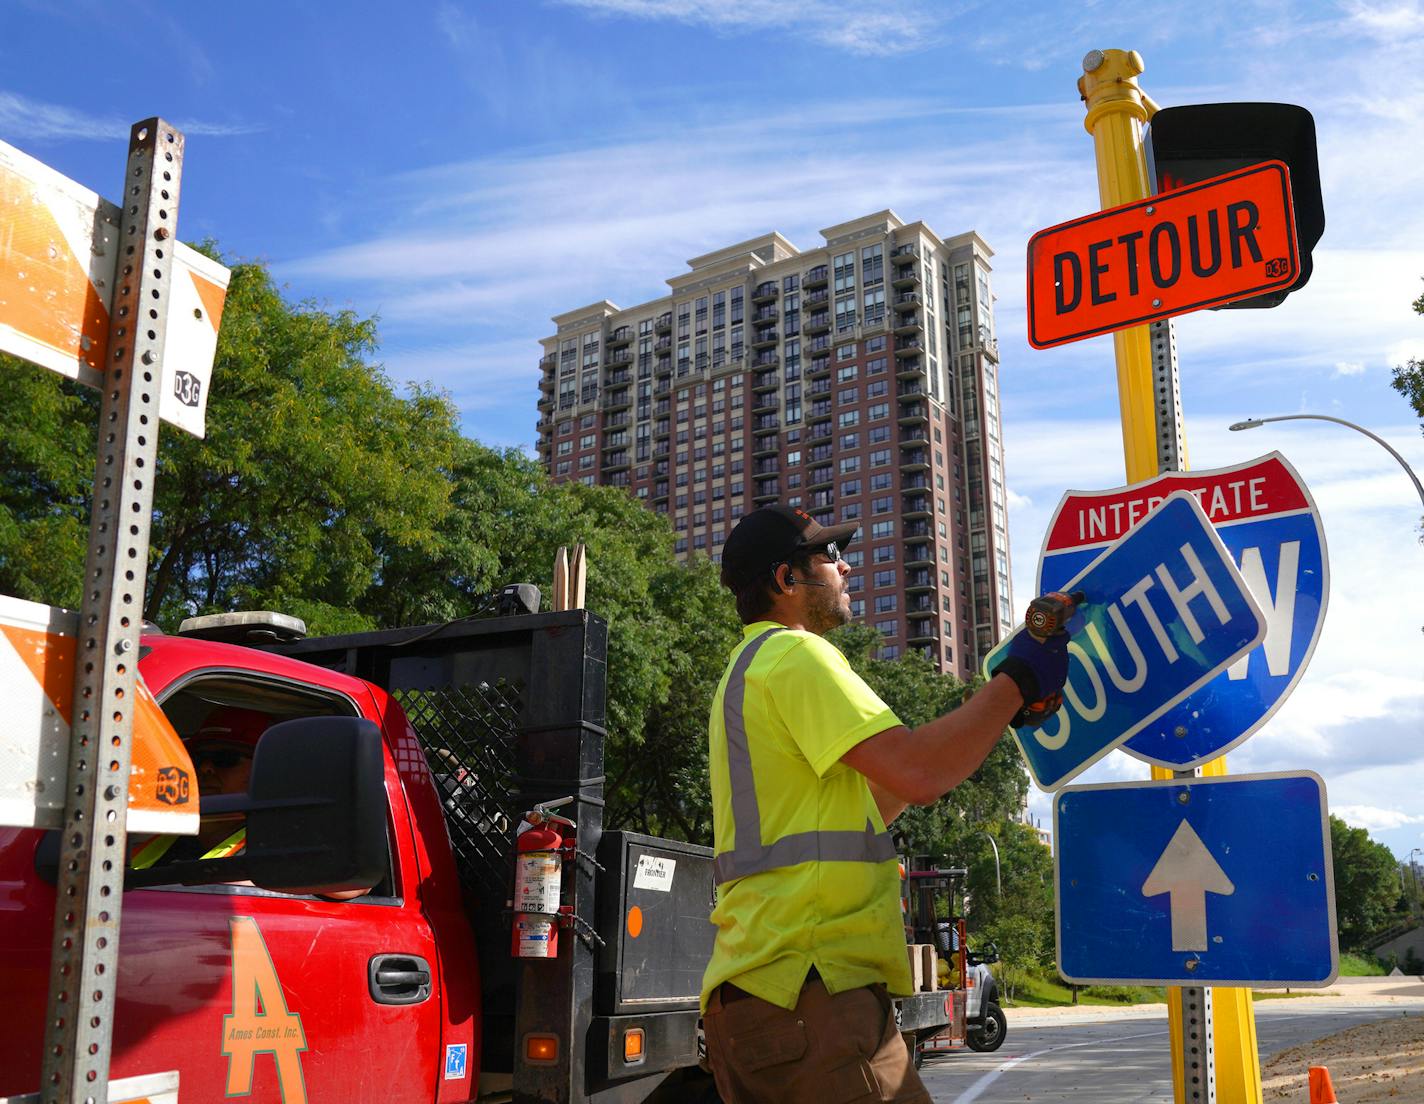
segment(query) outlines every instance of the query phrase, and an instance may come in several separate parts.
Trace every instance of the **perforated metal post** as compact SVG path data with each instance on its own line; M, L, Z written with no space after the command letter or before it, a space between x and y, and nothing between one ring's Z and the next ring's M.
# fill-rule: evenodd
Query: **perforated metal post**
M114 1012L139 631L141 627L158 436L162 354L169 299L184 141L182 133L155 117L132 127L122 195L119 246L100 419L90 535L78 637L66 798L61 844L41 1091L45 1102L106 1102Z
M1186 470L1186 459L1185 434L1182 414L1174 324L1170 318L1150 323L1150 343L1155 404L1155 429L1159 473Z

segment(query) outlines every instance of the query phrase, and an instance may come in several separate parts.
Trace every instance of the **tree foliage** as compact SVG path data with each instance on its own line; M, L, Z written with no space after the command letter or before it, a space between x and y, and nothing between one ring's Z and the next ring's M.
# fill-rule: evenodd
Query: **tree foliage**
M1352 827L1333 815L1329 819L1339 941L1342 950L1364 949L1370 936L1386 928L1399 916L1401 903L1400 876L1397 861L1386 846L1372 840L1365 829Z
M706 737L710 699L742 628L709 560L678 561L668 521L617 488L552 483L539 463L519 450L493 449L462 435L450 399L427 385L398 390L379 366L376 321L308 302L291 303L261 264L236 263L218 341L204 440L166 429L160 439L145 614L170 631L187 615L268 607L302 616L313 635L442 622L467 615L491 592L512 581L534 582L550 595L555 548L583 541L588 548L588 607L609 621L607 796L609 824L704 843L711 839ZM97 397L49 372L9 360L0 366L0 592L58 605L78 605L97 430ZM998 841L1003 858L1005 898L1037 902L1042 847L1014 826L1028 784L1011 741L1004 739L976 774L933 808L910 810L896 823L908 850L970 867L970 899L986 923L997 917L989 834ZM907 723L915 726L957 706L972 689L913 654L897 661L875 660L880 634L852 625L836 637L858 670Z

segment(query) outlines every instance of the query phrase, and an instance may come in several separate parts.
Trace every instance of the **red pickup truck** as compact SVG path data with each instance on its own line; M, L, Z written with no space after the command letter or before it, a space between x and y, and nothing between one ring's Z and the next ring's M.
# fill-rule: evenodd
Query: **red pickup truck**
M605 624L577 610L325 639L292 639L249 616L206 619L177 637L148 632L142 639L140 672L179 735L190 738L218 711L256 711L269 725L257 744L246 794L202 800L202 815L246 830L246 847L235 853L158 862L129 871L124 895L112 1064L114 1079L177 1069L180 1099L205 1101L243 1095L259 1101L550 1101L694 1099L707 1089L698 1064L697 992L712 942L710 852L705 848L602 828ZM37 1089L48 981L57 849L53 833L0 827L0 1097ZM522 958L512 955L510 902L518 828L524 811L562 799L571 840L561 854L558 957Z

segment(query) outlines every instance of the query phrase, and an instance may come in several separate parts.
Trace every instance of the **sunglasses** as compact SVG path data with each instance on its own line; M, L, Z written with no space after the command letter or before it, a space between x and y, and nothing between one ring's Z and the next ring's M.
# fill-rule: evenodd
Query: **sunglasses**
M203 763L208 763L220 770L230 769L251 758L249 754L236 749L226 748L211 748L196 750L190 754L195 767Z
M825 555L828 563L834 564L839 562L843 559L842 554L836 542L832 541L823 546L809 550L811 554L820 553Z

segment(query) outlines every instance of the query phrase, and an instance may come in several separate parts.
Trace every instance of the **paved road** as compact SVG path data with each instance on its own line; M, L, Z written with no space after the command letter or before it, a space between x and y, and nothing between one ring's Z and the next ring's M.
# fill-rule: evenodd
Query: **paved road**
M1005 1045L995 1054L979 1054L963 1049L927 1058L920 1073L937 1104L1052 1104L1059 1101L1080 1104L1172 1104L1167 1020L1164 1013L1105 1022L1015 1027L1011 1018ZM1263 1060L1284 1049L1371 1021L1400 1016L1400 1010L1375 1003L1340 1004L1327 1008L1286 1008L1295 1002L1280 1002L1280 1008L1258 1003L1256 1010L1258 1040Z

